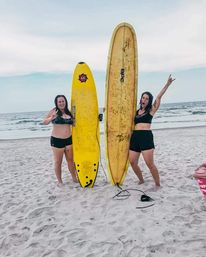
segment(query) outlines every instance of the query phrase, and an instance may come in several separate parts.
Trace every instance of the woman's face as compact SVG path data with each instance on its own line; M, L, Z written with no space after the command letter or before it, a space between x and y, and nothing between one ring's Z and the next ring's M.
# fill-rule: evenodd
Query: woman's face
M147 94L143 94L143 95L140 102L142 107L145 108L146 108L147 104L148 106L149 100L149 96Z
M57 100L57 106L60 110L64 110L65 106L66 106L66 102L64 98L65 97L58 97Z

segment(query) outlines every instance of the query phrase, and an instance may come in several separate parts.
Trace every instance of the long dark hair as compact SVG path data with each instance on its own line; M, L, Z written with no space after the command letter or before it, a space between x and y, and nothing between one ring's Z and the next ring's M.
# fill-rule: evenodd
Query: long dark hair
M58 108L57 101L59 97L63 97L65 101L66 105L65 104L64 112L73 118L72 114L69 110L68 107L68 103L66 97L63 95L57 95L54 100L55 105L57 113L58 116L62 116L62 113L60 109Z
M141 96L140 103L140 109L142 109L142 106L141 101L144 94L146 94L149 98L149 100L147 106L145 108L145 112L150 112L150 111L152 108L153 96L150 92L146 91L147 92L143 92Z

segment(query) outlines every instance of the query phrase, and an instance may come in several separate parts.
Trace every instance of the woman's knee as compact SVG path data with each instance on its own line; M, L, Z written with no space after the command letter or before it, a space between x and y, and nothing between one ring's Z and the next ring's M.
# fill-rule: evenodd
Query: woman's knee
M55 157L54 160L54 164L57 166L61 166L62 162L62 158Z
M66 150L66 159L68 163L69 163L73 162L73 154L68 150Z
M62 159L55 159L54 162L55 166L59 167L59 165L60 167L62 163Z
M149 162L148 161L147 166L150 170L152 170L156 169L156 167L154 163L153 162Z
M138 164L136 163L138 163L136 158L129 157L129 161L131 166L134 166Z

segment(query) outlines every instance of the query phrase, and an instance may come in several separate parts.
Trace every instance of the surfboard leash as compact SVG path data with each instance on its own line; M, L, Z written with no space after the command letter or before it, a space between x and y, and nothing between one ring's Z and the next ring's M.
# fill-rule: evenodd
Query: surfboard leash
M118 200L124 200L128 199L131 195L132 194L128 191L134 191L141 192L142 194L140 200L142 202L150 202L155 201L154 199L147 195L144 191L137 189L130 188L124 189L118 184L115 185L121 190L117 193L117 194L113 196L113 199ZM146 206L136 206L136 209L143 209L153 206L155 203L154 202Z
M101 151L100 140L100 136L98 139L98 127L97 125L96 136L97 140L100 154L100 160L99 158L100 165L103 171L105 178L107 184L108 182L105 170L102 163L102 156ZM99 114L98 117L98 121L96 122L101 123L99 122L103 120L103 113L102 115L102 119L100 120ZM101 134L100 135L101 137Z

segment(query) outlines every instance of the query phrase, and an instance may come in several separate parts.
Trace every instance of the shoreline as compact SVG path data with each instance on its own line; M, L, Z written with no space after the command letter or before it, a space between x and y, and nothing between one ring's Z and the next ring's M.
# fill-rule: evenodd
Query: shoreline
M151 129L153 132L158 131L165 131L180 130L184 130L197 129L206 128L206 125L204 125L200 126L181 127L167 128L161 128ZM38 139L46 139L51 137L49 136L39 136L35 137L30 137L22 138L6 139L0 139L0 143L1 141L5 142L6 141L21 140ZM100 136L104 135L104 132L100 132Z

